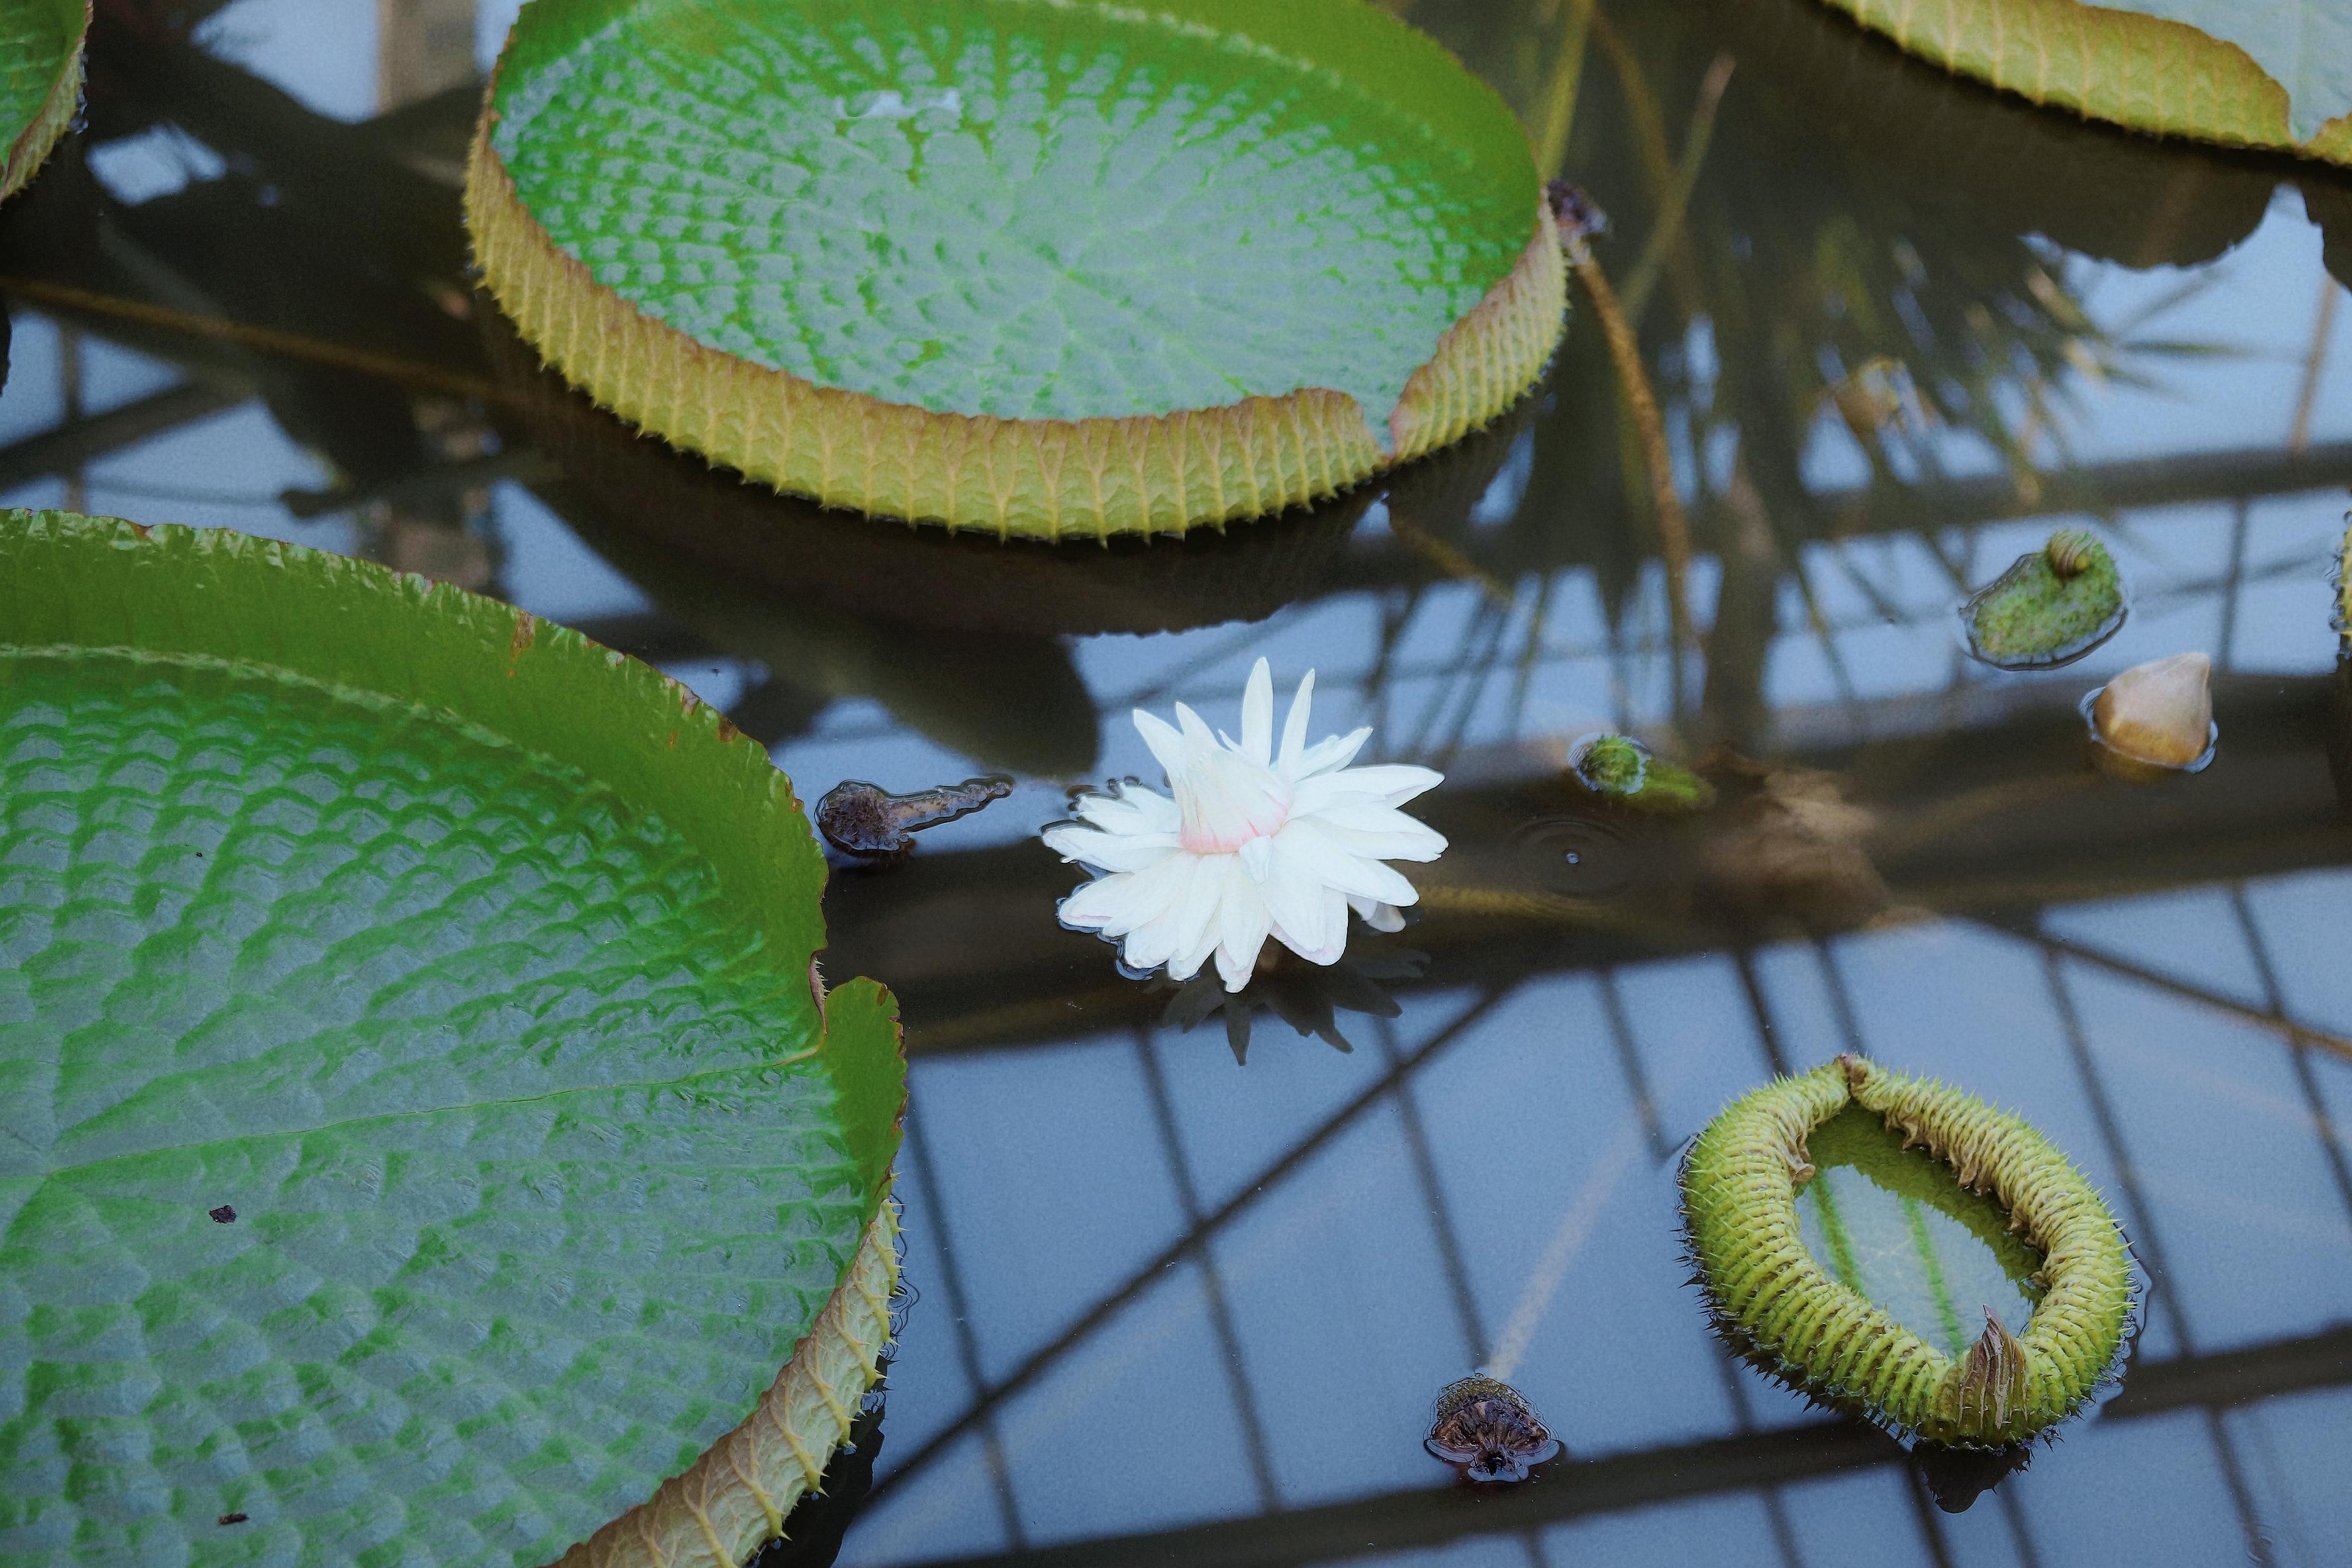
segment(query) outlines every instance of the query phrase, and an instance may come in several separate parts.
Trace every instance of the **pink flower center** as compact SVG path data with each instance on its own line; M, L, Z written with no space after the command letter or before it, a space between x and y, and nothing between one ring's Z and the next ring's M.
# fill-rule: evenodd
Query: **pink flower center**
M1278 832L1287 820L1292 802L1289 792L1276 776L1244 758L1220 749L1194 758L1194 765L1171 783L1181 817L1180 846L1193 854L1233 853L1247 841Z

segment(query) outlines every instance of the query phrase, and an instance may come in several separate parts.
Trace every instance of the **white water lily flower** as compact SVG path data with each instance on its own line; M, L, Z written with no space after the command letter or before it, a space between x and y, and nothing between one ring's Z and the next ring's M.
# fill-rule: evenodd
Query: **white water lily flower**
M1192 978L1212 954L1228 992L1243 989L1269 935L1311 963L1331 965L1345 951L1349 909L1377 931L1401 930L1399 907L1417 901L1417 889L1384 860L1433 861L1447 847L1443 836L1396 808L1443 781L1437 771L1410 765L1349 766L1370 735L1370 727L1306 746L1314 674L1302 679L1275 752L1270 667L1260 658L1244 689L1240 742L1211 731L1190 707L1176 705L1177 727L1138 709L1135 725L1167 773L1173 798L1139 786L1080 797L1077 822L1055 825L1043 834L1047 847L1103 874L1062 902L1063 923L1123 942L1124 961L1141 971L1161 966L1178 982Z

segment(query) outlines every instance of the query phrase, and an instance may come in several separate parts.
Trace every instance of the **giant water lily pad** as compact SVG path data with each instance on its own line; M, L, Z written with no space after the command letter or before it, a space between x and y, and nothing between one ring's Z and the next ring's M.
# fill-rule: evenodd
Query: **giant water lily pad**
M2134 1291L2129 1256L2114 1217L2084 1176L2031 1125L1962 1091L1843 1056L1807 1074L1778 1080L1737 1100L1704 1130L1686 1156L1683 1183L1685 1231L1717 1321L1737 1343L1807 1393L1935 1444L1997 1448L2042 1433L2078 1409L2117 1363ZM1898 1157L1916 1144L1935 1163L1924 1172ZM1897 1135L1892 1152L1871 1141L1880 1129ZM1854 1167L1864 1184L1839 1181L1837 1166ZM1874 1185L1895 1199L1891 1209L1867 1190ZM1850 1110L1879 1124L1856 1129Z
M82 77L82 49L89 18L89 0L0 0L0 200L16 192L32 177L70 122L78 106Z
M0 519L0 1367L13 1394L0 1417L0 1560L77 1563L712 1563L737 1568L817 1477L874 1376L895 1269L888 1180L904 1089L891 1000L871 981L819 988L821 858L790 789L761 750L658 673L503 605L360 563L241 536L21 511Z
M1530 384L1558 339L1565 270L1524 135L1502 102L1434 43L1362 0L1170 0L1140 11L1098 0L534 0L517 21L488 95L468 175L467 215L486 282L525 334L565 376L635 423L772 486L872 513L1045 537L1167 531L1271 511L1323 496L1486 424Z
M2136 130L2352 163L2352 6L2340 0L2117 0L2094 6L2078 0L1826 0L1906 48L1961 74L2045 104Z

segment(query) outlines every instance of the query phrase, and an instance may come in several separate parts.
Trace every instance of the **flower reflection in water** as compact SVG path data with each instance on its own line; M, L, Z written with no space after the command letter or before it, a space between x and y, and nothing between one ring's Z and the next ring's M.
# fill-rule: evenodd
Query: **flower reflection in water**
M1255 1014L1265 1011L1292 1027L1301 1037L1314 1036L1343 1053L1353 1052L1352 1043L1341 1033L1335 1016L1341 1011L1378 1018L1396 1018L1402 1010L1385 987L1387 984L1419 980L1428 961L1425 953L1404 948L1378 949L1343 958L1329 966L1310 965L1277 950L1262 953L1248 982L1238 992L1228 992L1215 974L1202 974L1182 984L1163 978L1155 984L1173 992L1161 1021L1188 1032L1221 1012L1227 1042L1238 1064L1245 1065Z

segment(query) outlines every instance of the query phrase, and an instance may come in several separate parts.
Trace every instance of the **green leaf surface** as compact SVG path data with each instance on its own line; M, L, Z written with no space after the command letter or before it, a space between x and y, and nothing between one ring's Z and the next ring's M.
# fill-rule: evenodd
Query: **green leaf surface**
M2082 0L1825 0L1912 51L1959 73L2044 104L2147 132L2193 137L2229 145L2287 151L2352 164L2352 0L2121 0L2094 5Z
M2102 0L2102 7L2186 24L2242 49L2289 94L2290 124L2296 140L2310 140L2326 121L2352 112L2352 0Z
M1349 393L1381 422L1445 330L1509 271L1530 239L1537 181L1522 134L1498 100L1433 43L1359 0L1176 0L1145 10L1072 0L537 0L520 19L495 87L493 142L525 205L560 247L637 308L712 347L816 383L944 413L1027 418L1157 416L1321 385Z
M2040 1289L2028 1282L2042 1260L2007 1226L2008 1217L1994 1200L1959 1187L1949 1166L1911 1148L1870 1111L1849 1104L1810 1134L1806 1146L1817 1173L1800 1192L1798 1207L1803 1244L1827 1273L1957 1361L1964 1356L1984 1329L1983 1309L1990 1307L2014 1333L2022 1333Z
M18 512L0 521L0 1563L539 1564L646 1497L747 1415L836 1288L881 1195L903 1082L887 999L866 986L821 1011L809 986L823 866L780 774L652 672L494 605L371 567L237 537Z
M81 47L87 14L84 0L0 0L0 167L15 168L18 145L42 117L58 83L76 60ZM30 174L29 168L15 171L20 178ZM0 184L0 195L10 187Z

